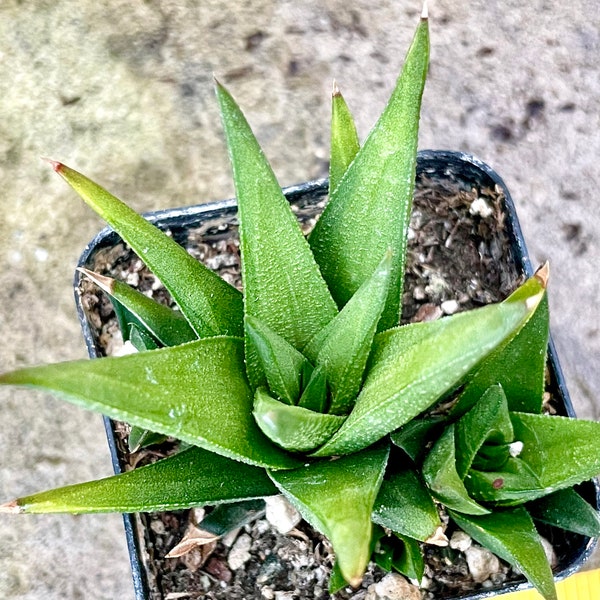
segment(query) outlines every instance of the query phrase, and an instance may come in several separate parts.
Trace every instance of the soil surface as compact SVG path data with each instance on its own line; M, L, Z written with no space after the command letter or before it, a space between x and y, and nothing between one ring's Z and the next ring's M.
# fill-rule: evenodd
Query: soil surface
M501 192L490 188L476 189L452 178L432 180L424 174L418 178L409 237L409 245L403 302L403 322L429 320L504 299L523 279L513 264L511 241L503 229L506 218ZM328 582L334 562L330 544L303 522L289 535L278 534L262 516L214 545L210 552L197 548L179 558L165 558L193 524L195 511L138 515L146 553L151 600L167 600L204 598L229 600L257 598L284 600L329 599ZM493 588L507 581L521 581L523 577L500 560L497 570L483 581L475 581L463 551L424 544L426 566L421 595L423 599L453 598L465 592ZM210 221L191 231L184 242L189 252L236 286L241 287L236 220L232 217ZM135 255L121 244L96 256L94 270L126 281L164 303L171 303L166 291ZM121 340L109 300L87 281L82 281L82 296L91 321L97 329L97 341L102 354L110 354L118 350ZM124 424L114 424L123 454L123 468L128 469L159 459L178 448L175 441L129 454L127 444L128 427ZM332 597L341 600L358 600L367 597L371 585L386 574L378 567L370 565L360 589L345 588ZM299 203L293 208L307 233L313 226L323 201L316 205ZM243 568L233 569L228 561L231 550L242 536L247 553ZM448 523L446 533L450 538L455 528Z

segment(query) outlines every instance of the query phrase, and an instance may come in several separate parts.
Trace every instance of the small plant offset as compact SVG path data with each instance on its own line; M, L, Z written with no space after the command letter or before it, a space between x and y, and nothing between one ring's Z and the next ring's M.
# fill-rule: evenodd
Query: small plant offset
M504 301L431 322L400 325L406 242L415 175L418 121L429 51L427 16L422 17L391 100L361 148L350 113L338 90L334 91L329 202L309 237L305 238L247 122L227 90L216 85L238 198L243 294L191 257L175 242L89 179L58 162L52 166L122 237L166 286L178 308L164 307L126 285L95 273L86 273L111 296L124 334L140 352L126 356L27 368L0 376L0 383L44 388L74 403L132 424L131 446L155 435L172 436L190 446L173 456L125 474L36 494L4 504L1 510L14 513L158 511L208 505L227 505L283 494L305 519L330 540L337 558L330 589L359 584L372 554L378 563L420 580L423 574L422 544L446 544L440 509L475 540L521 570L546 599L556 599L552 574L534 520L594 537L600 530L597 513L572 487L600 473L600 424L542 414L549 316L545 291L549 269L543 267Z

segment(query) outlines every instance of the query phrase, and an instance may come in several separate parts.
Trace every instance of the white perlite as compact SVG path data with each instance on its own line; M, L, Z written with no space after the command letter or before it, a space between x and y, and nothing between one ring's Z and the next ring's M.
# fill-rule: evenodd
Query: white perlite
M394 573L388 573L380 582L370 585L364 600L421 600L422 596L419 588L409 583L405 578L398 574Z
M301 520L301 516L298 512L282 495L265 497L266 508L266 512L265 516L268 522L281 534L288 534Z
M472 543L472 539L469 535L462 531L455 531L452 535L449 544L451 548L464 552L471 547Z
M469 570L475 581L481 583L487 580L492 574L497 573L500 569L500 564L499 560L495 555L485 548L477 546L472 546L466 549L465 554Z
M479 198L473 201L469 209L469 212L474 215L478 215L484 218L488 218L493 214L493 210L486 201L484 198Z
M556 567L558 563L558 559L551 543L544 537L540 536L541 542L545 552L548 561L552 568Z
M230 550L227 560L230 569L234 571L243 567L247 561L251 558L250 550L252 542L252 538L247 534L241 534L238 538Z
M441 303L441 308L444 314L449 315L455 314L459 309L459 304L457 300L451 299L445 301Z

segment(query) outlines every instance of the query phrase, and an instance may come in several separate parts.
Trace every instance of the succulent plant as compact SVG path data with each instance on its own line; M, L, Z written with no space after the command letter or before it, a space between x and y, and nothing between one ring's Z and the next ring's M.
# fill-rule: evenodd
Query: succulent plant
M200 263L175 242L97 184L59 162L52 166L99 215L113 227L165 285L177 307L162 306L121 282L90 272L85 273L111 296L124 335L140 352L124 356L28 368L0 375L0 383L44 388L71 402L133 425L129 443L136 447L171 435L186 444L186 449L156 463L117 476L31 495L2 505L3 512L146 512L210 505L257 508L254 500L282 493L304 518L331 541L337 559L330 589L359 584L377 542L377 561L417 579L423 576L422 543L446 544L438 506L473 538L519 568L547 599L555 598L552 575L531 517L588 535L599 534L597 513L572 488L600 471L600 424L542 415L548 324L545 266L504 301L434 321L400 325L407 234L414 186L420 104L428 64L429 40L427 17L423 14L392 97L364 144L360 147L353 120L339 90L334 87L329 201L309 238L305 238L247 122L231 95L217 82L216 89L233 170L238 204L243 294ZM450 410L433 411L441 400L452 400Z

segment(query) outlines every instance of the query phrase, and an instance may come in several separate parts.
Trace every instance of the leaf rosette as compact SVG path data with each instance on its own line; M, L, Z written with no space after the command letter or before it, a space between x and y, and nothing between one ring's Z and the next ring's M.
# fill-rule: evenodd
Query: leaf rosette
M164 307L123 283L86 270L85 274L110 296L124 337L139 351L126 356L27 368L0 376L0 383L45 388L71 402L131 424L130 446L137 447L174 437L190 447L160 462L113 477L35 494L3 505L8 512L118 512L155 511L205 505L231 506L214 514L211 532L245 521L244 506L256 513L256 499L282 493L311 525L330 539L337 558L330 588L359 583L376 544L379 562L417 579L423 575L422 543L447 543L434 499L446 505L458 524L501 556L515 561L549 599L551 585L505 540L501 522L511 510L529 529L529 514L511 506L537 500L549 490L562 495L572 485L600 471L597 457L585 456L586 470L549 469L532 448L542 439L547 456L557 448L552 433L561 421L540 416L547 333L546 277L533 276L504 301L432 322L400 325L407 234L414 186L420 105L428 65L429 39L427 19L421 18L392 97L362 147L351 114L336 85L333 93L329 201L310 236L306 239L246 119L228 91L217 82L216 88L237 195L243 294L189 255L183 248L96 183L62 163L52 163L56 171L123 238L163 283L178 308ZM423 417L425 411L462 388L454 413L441 420ZM594 436L595 424L577 423L577 435ZM399 445L411 459L401 462L388 460ZM425 459L422 455L432 434L443 432ZM538 510L550 519L561 497ZM500 520L487 525L493 507L502 507Z

